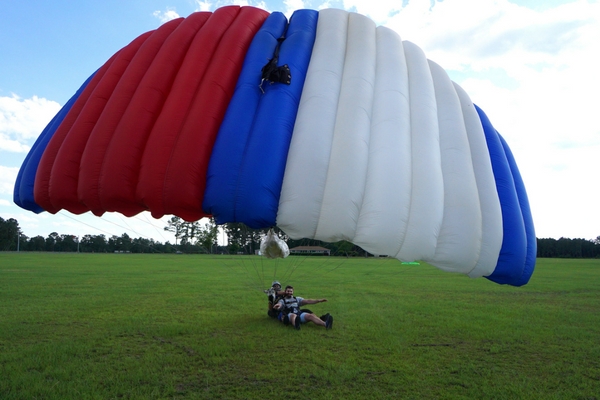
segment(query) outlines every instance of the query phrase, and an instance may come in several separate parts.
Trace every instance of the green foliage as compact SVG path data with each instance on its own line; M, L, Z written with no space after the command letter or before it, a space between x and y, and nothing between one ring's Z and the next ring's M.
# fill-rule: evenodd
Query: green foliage
M350 398L373 399L594 399L600 391L600 267L596 260L541 259L529 285L521 288L502 286L487 281L443 272L426 265L403 265L392 259L290 257L285 260L269 260L252 256L94 254L0 253L0 396L3 400L40 398L47 399L247 399L283 396L293 399L329 399ZM331 331L309 324L296 331L266 316L266 298L260 289L268 287L273 277L295 286L298 295L308 298L328 298L328 302L309 307L318 314L330 311L336 319Z
M537 257L560 258L600 258L600 237L598 237L593 241L579 238L573 239L561 237L561 238L557 240L552 238L537 239Z
M266 234L269 228L261 229L251 229L242 223L226 223L222 227L227 236L228 246L217 246L218 228L213 218L205 218L199 221L187 222L174 215L163 229L173 233L176 238L175 247L168 242L164 244L145 238L131 238L125 232L120 236L113 235L107 240L105 235L85 235L81 238L68 234L50 233L45 239L41 236L29 238L21 232L17 220L0 218L0 251L37 251L60 252L95 252L168 253L182 252L188 254L204 253L208 254L225 253L234 255L243 254L254 254L259 249L262 236ZM547 238L537 238L537 257L550 258L600 258L600 236L593 240L561 238L559 239ZM291 239L277 227L273 227L278 236L287 242L289 249L299 246L318 246L328 248L332 255L348 257L364 256L369 255L365 250L347 241L329 243L311 239Z
M0 251L13 251L17 250L18 242L18 237L21 233L18 221L12 218L5 220L0 216Z

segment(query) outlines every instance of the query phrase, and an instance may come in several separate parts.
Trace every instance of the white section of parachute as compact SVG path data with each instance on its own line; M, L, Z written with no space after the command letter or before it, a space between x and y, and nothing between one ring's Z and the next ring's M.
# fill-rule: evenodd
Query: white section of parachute
M385 27L378 27L367 17L341 10L320 10L316 38L300 103L288 156L276 224L292 238L313 238L329 242L348 240L373 254L393 256L403 261L423 260L444 270L468 274L472 277L487 276L493 272L499 255L503 233L500 207L483 130L473 104L465 92L449 78L442 68L427 59L419 47L401 39L397 33Z
M271 228L268 232L262 239L260 245L260 249L261 255L271 259L278 258L286 258L290 253L289 249L286 243L275 234Z

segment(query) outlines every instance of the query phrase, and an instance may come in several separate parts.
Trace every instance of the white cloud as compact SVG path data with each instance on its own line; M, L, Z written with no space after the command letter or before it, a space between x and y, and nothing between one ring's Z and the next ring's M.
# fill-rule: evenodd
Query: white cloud
M19 140L10 139L8 135L0 132L0 151L6 151L18 153L25 153L29 151L30 147L18 141Z
M221 7L229 5L251 6L263 9L269 11L269 9L265 1L245 0L217 0L216 2L212 2L200 0L195 0L196 6L196 11L213 11Z
M154 11L153 16L154 16L159 19L161 23L165 23L171 20L179 18L180 16L175 10L167 8L167 10L165 11Z
M12 195L15 182L18 174L19 168L17 167L8 167L0 165L0 194L4 195L9 194L7 195Z
M298 10L306 8L305 4L303 0L284 0L285 9L286 10L282 12L289 18L295 10Z
M21 152L27 152L29 148L28 144L30 140L37 137L54 116L60 109L60 105L56 102L34 96L28 99L22 99L14 94L10 97L0 97L0 151Z
M343 7L348 10L354 11L369 17L379 25L386 23L391 16L399 12L402 8L402 1L399 0L395 1L385 1L363 0L343 0ZM426 3L420 0L419 4L424 4Z
M213 7L213 4L207 1L196 0L197 7L196 10L199 11L209 11L213 10L212 5Z
M13 205L9 201L4 199L0 199L0 206L9 206Z

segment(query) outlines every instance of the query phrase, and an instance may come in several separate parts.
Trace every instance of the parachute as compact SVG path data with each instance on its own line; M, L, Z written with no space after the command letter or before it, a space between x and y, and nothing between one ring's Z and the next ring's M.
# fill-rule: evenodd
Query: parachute
M226 6L212 12L199 12L166 23L155 30L142 34L108 60L83 85L42 132L20 169L14 191L14 203L32 212L67 210L76 214L118 212L129 217L147 209L156 219L170 213L191 222L212 214L218 224L240 221L252 228L279 227L292 238L313 238L328 242L347 240L373 254L391 256L405 262L424 261L441 269L489 279L498 283L519 286L527 284L535 267L536 239L525 187L509 147L484 114L438 64L428 59L419 47L362 15L337 9L295 11L289 20L280 12L269 13L254 7Z

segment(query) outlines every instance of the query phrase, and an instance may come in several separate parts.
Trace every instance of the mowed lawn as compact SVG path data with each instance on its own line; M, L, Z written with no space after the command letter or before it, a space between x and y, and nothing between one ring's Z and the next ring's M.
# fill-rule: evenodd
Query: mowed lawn
M530 284L520 288L501 286L489 281L443 272L427 265L406 265L391 259L320 257L290 257L280 261L251 256L13 253L0 253L0 399L263 399L268 398L319 399L600 399L600 260L539 259ZM296 295L308 298L328 298L328 302L309 307L319 315L329 311L335 318L332 331L310 324L297 331L267 317L265 289L274 277L295 287Z

